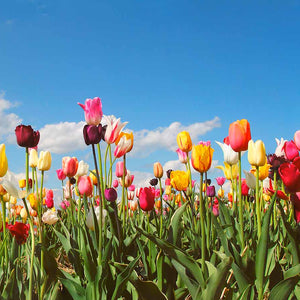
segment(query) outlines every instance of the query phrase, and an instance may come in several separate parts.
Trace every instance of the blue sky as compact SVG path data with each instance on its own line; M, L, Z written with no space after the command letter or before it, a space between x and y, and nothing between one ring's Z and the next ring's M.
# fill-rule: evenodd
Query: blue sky
M192 129L193 142L210 139L215 150L214 159L220 164L223 159L222 151L214 141L222 141L228 133L229 124L238 119L249 119L253 140L263 139L268 153L273 153L276 147L275 137L291 140L295 131L299 129L300 59L299 54L300 0L278 1L140 1L71 1L3 0L0 6L0 118L0 142L6 144L10 169L17 174L24 172L24 150L17 146L13 136L15 127L22 122L42 131L40 150L49 148L53 154L53 165L46 182L49 188L58 185L54 171L61 166L61 157L68 155L74 155L92 164L90 147L84 147L81 132L84 111L76 103L98 96L102 99L104 114L120 117L123 122L128 121L127 128L133 131L137 137L135 144L136 150L129 157L128 168L137 174L147 177L152 171L152 165L156 160L164 164L177 159L177 154L173 151L176 146L176 134L183 129ZM217 170L211 176L222 175ZM166 166L176 166L173 161Z

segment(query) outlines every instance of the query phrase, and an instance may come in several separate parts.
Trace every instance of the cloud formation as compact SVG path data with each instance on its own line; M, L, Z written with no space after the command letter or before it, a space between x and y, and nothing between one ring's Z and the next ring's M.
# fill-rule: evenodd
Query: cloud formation
M177 134L182 131L189 131L192 141L198 141L199 137L216 128L221 126L220 120L217 116L213 119L208 121L195 123L187 126L182 125L180 122L175 122L171 123L168 127L160 127L154 130L149 130L145 129L140 131L134 132L134 136L135 140L133 149L131 154L132 156L145 157L154 152L160 149L166 149L171 151L175 151L178 148L176 140Z
M6 112L10 109L17 106L18 105L17 103L13 103L5 99L4 98L4 94L0 94L0 121L1 119L0 126L0 140L8 140L14 142L15 142L15 135L14 131L17 125L21 123L22 119L17 115L13 113Z

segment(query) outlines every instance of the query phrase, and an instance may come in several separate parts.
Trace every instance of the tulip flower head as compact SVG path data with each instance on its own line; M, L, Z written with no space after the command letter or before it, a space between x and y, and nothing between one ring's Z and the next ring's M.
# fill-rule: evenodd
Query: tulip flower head
M89 171L89 165L82 160L78 163L78 166L77 171L74 177L78 179L78 178L82 176L87 175L87 174Z
M38 156L37 150L33 148L33 149L30 150L29 157L29 166L32 168L36 168L38 164L39 159Z
M46 171L50 169L51 168L51 164L52 160L51 153L48 151L41 151L39 157L37 168L42 171Z
M42 221L46 224L51 225L55 224L59 219L57 215L57 211L55 210L54 212L52 209L48 209L43 215L42 217Z
M250 125L248 121L245 119L241 119L243 120L238 120L230 124L229 129L229 135L228 133L229 141L230 145L234 151L238 152L245 151L248 149L248 143L251 139Z
M104 196L105 194L105 199L110 202L112 202L116 201L118 194L117 196L117 192L115 188L107 188L106 190L105 188Z
M283 147L285 143L287 141L282 138L280 140L276 138L275 139L275 140L277 144L276 151L275 149L275 154L277 157L284 156L285 154L283 148Z
M284 184L290 193L293 193L300 192L300 158L296 158L293 162L289 163L285 163L281 165L280 166L278 170L281 178Z
M29 235L29 228L30 228L29 224L25 224L21 222L14 222L16 223L12 225L12 224L7 225L7 227L10 232L15 238L18 244L20 245L25 243Z
M297 147L294 141L286 141L284 144L282 149L283 149L285 156L287 160L292 161L297 157L299 157L299 152Z
M66 176L63 171L62 169L57 169L56 171L58 179L62 181L65 180Z
M116 177L121 178L123 177L123 174L124 172L126 177L127 171L126 167L124 171L124 162L122 161L118 161L116 164L116 168L115 173Z
M91 178L89 177L91 176L84 175L80 177L79 177L77 182L78 190L80 194L81 195L85 195L88 197L92 196L93 192L93 183Z
M162 166L159 162L155 162L153 166L153 172L155 177L157 178L161 178L163 175L163 168Z
M201 173L205 173L209 170L211 166L214 149L209 145L202 143L198 145L193 145L192 150L192 155L191 160L193 168L197 171Z
M105 122L107 125L105 132L104 138L105 140L108 144L112 144L115 143L118 138L120 133L126 125L128 122L121 123L120 120L120 118L116 119L116 117L112 115L110 116L104 116L103 118Z
M190 136L190 135L187 131L183 131L179 133L178 132L177 139L177 143L180 150L187 153L191 151L192 149L192 142Z
M86 99L85 104L78 103L84 110L86 123L89 125L95 125L95 126L99 125L102 119L103 114L102 109L102 103L100 98L98 97L93 98L95 99Z
M179 170L175 170L177 171L172 171L170 175L170 182L172 186L173 187L178 191L182 191L186 190L189 184L189 176L188 172L183 171Z
M140 206L143 211L150 211L154 208L155 200L155 196L154 189L147 187L143 188L141 188L139 195L139 202Z
M225 162L230 165L233 165L238 163L238 152L235 152L231 147L231 146L225 143L221 143L217 141L216 142L221 148L223 152L224 158L224 162Z
M219 177L215 178L218 185L222 187L224 184L226 180L226 178L224 177Z
M224 166L216 166L217 169L221 169L223 171L224 175L225 176L227 180L236 179L238 176L238 172L239 172L238 168L238 164L230 165L228 163L224 162Z
M256 178L254 174L252 173L254 172L247 172L244 170L245 177L247 186L252 189L255 190L256 188Z
M85 125L83 129L83 134L86 145L97 144L101 141L102 137L102 125L100 124L98 125Z
M133 134L132 132L130 133L121 132L118 138L115 143L116 145L115 151L114 152L114 156L117 158L119 158L123 156L127 153L130 152L133 146Z
M48 189L50 190L47 190L46 194L45 203L46 205L49 209L54 207L54 202L53 198L54 198L53 190L52 189Z
M67 156L62 158L62 168L63 172L66 176L70 178L70 177L74 177L77 172L78 166L78 162L77 158L73 157L72 158Z
M1 144L0 147L0 177L2 177L7 173L8 167L8 163L5 151L5 144Z
M89 229L93 231L95 230L94 223L94 218L92 210L89 210L86 220L86 224ZM100 217L100 206L96 206L98 207L95 207L95 214L96 218L95 222L99 223ZM103 208L102 215L102 226L104 223L105 219L107 215L107 211L104 209Z
M16 137L18 145L22 147L31 148L32 148L36 147L39 141L40 137L40 135L39 131L34 131L30 125L26 126L27 125L18 125L15 130Z
M251 166L263 166L265 165L267 160L266 156L266 152L264 143L260 140L258 140L255 142L252 140L250 140L248 144L248 160Z
M182 151L179 147L176 151L178 155L178 158L180 162L186 164L188 162L188 158L187 153L188 152Z

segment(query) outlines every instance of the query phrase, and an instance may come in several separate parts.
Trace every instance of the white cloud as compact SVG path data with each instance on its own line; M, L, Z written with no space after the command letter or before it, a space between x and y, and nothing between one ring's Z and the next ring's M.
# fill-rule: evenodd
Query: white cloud
M83 128L86 123L82 121L78 123L72 122L62 122L55 124L48 124L43 127L40 131L40 136L39 149L43 150L47 150L53 153L59 154L71 152L84 149L87 147L84 141L83 134Z
M0 121L1 119L0 126L0 140L4 140L7 139L10 143L15 143L15 135L14 131L17 125L21 123L22 119L17 115L13 113L11 113L5 112L8 110L18 105L17 103L13 103L5 99L4 98L4 93L0 94Z
M160 127L154 130L149 130L145 129L140 131L134 132L134 138L135 140L133 149L131 155L134 156L145 157L154 152L160 149L166 149L171 151L175 151L178 148L176 140L177 134L183 131L188 131L190 135L193 142L197 144L199 137L216 128L221 126L219 117L215 117L214 119L208 121L195 123L187 126L182 125L180 122L175 122L171 123L168 127Z

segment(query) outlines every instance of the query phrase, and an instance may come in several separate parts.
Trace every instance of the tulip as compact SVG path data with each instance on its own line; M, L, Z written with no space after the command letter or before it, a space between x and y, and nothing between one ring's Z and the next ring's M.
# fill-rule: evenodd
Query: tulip
M49 189L50 190L47 190L46 194L45 203L48 208L52 208L54 207L54 203L53 199L54 195L53 194L53 190Z
M39 201L36 195L37 194L30 193L32 194L29 194L27 198L29 201L30 205L32 209L36 210L38 209L38 205Z
M266 163L264 166L260 166L259 169L259 180L261 180L261 181L267 178L269 174L269 170L271 166L272 165L270 165ZM252 169L251 172L255 173L255 169Z
M2 177L7 173L8 167L8 163L5 151L5 144L1 144L0 147L0 177Z
M300 221L300 192L295 193L291 194L291 202L293 203L294 207L294 216L297 223L299 223Z
M223 186L226 180L226 178L224 177L218 177L216 178L215 178L217 182L217 183L219 186Z
M73 157L63 157L62 160L62 169L64 174L68 177L74 177L77 172L78 166L78 162L77 158Z
M46 224L51 225L55 224L59 219L57 215L57 211L56 210L54 211L50 209L48 210L44 213L42 217L42 221Z
M206 195L209 197L214 197L216 193L215 190L215 186L213 185L209 186L207 186Z
M183 151L182 151L179 147L176 151L178 155L178 158L180 162L186 164L188 162L188 158L187 153Z
M177 136L177 143L180 150L187 153L191 151L192 149L192 142L189 133L186 131L181 131Z
M266 163L266 152L264 143L260 140L258 140L255 142L252 140L250 140L248 144L248 160L251 166L264 166Z
M101 124L97 126L93 125L85 125L83 129L83 134L86 145L97 144L101 141L102 136L101 132L102 130L102 126Z
M277 147L275 151L275 155L278 157L286 155L285 154L283 148L283 147L285 143L287 141L282 138L280 140L276 138L275 138L277 145Z
M110 116L104 116L104 121L106 122L107 126L105 130L104 140L109 144L115 143L115 142L119 136L119 135L122 130L126 125L128 122L121 123L120 120L120 118L116 119L116 117L112 115Z
M155 202L155 198L154 189L146 187L145 188L141 188L139 196L139 202L140 206L143 211L151 211L154 207Z
M232 166L224 162L224 166L216 166L216 168L223 170L224 176L225 176L227 180L236 179L238 176L238 165L236 164L232 165Z
M89 170L89 165L82 160L78 163L78 166L76 174L75 173L75 178L77 178L77 179L82 176L87 175L87 174Z
M138 206L138 201L134 200L133 200L131 201L130 202L130 210L132 211L136 211L136 210Z
M25 243L29 235L29 228L30 228L29 224L25 224L21 222L14 222L16 223L12 225L12 224L7 225L7 227L10 232L15 238L18 244L20 245Z
M294 137L294 141L299 151L300 151L300 130L299 130L295 132Z
M41 171L46 171L50 169L51 165L52 158L51 157L51 153L48 151L41 151L39 157L37 168Z
M66 210L67 207L64 201L63 200L60 204L61 208L64 210Z
M246 180L244 180L246 179L242 180L241 191L243 196L248 196L249 190L249 188L247 184L246 185Z
M30 125L26 126L27 125L18 125L15 130L16 137L18 145L22 147L32 148L36 147L38 143L40 138L40 134L39 131L34 131Z
M223 198L224 196L224 190L220 188L218 191L218 196L219 198Z
M17 198L20 199L25 197L24 193L27 193L24 191L22 191L18 189L19 185L18 186L18 181L14 175L13 173L12 173L8 170L6 174L1 180L1 184L4 189L12 196Z
M117 188L119 184L117 179L115 179L114 181L113 179L112 186L115 188Z
M121 132L118 138L115 143L116 145L115 151L114 152L114 156L117 158L119 158L123 156L127 153L130 152L133 146L133 133L127 133Z
M19 187L22 189L26 187L26 179L23 179L19 180Z
M129 200L133 200L134 199L134 195L135 195L134 191L132 191L128 190L127 193L127 199Z
M248 143L251 139L250 125L248 121L245 119L241 119L243 120L238 120L230 124L229 129L229 134L228 136L230 145L234 151L238 152L245 151L248 149Z
M161 178L163 175L163 168L162 166L159 162L155 162L153 166L153 172L155 177L157 178Z
M89 125L95 125L95 126L99 125L102 119L103 114L102 110L102 106L101 99L98 97L93 98L95 99L86 99L85 104L78 103L84 110L86 123Z
M97 176L94 174L96 174L96 170L92 170L94 171L90 172L89 176L91 179L93 183L93 185L95 185L96 186L98 182L97 180Z
M224 158L224 162L225 162L230 165L233 165L238 163L238 153L233 150L229 144L228 146L225 142L224 144L217 141L216 142L221 148L223 152Z
M117 196L117 191L113 188L106 188L104 192L105 198L107 201L112 202L116 201L118 194Z
M297 147L294 141L286 141L283 146L283 150L287 159L287 160L292 161L297 157L299 157L299 152Z
M251 172L247 172L244 170L245 177L247 186L250 188L254 190L256 189L256 179L255 175Z
M7 192L5 188L4 188L2 184L0 184L0 195L4 196L5 194L6 196Z
M37 149L31 149L29 155L29 166L32 168L36 168L38 164L38 154L36 150Z
M91 230L95 230L94 223L94 219L92 210L89 210L88 215L87 213L86 223L87 227ZM98 206L95 208L95 212L96 220L95 220L99 225L100 215L100 206ZM102 215L102 225L104 224L105 218L107 214L107 211L104 209L103 208Z
M300 191L300 158L296 158L292 163L285 163L280 166L278 171L281 178L284 184L290 193L295 193Z
M158 179L156 178L152 178L149 182L151 186L156 186L158 183Z
M124 177L123 176L124 171L125 171L125 177L127 173L126 167L125 170L124 169L124 162L122 161L118 161L116 164L116 169L115 173L116 177L120 178Z
M134 175L131 175L129 170L128 169L126 176L125 174L124 183L124 187L128 188L132 183L134 179ZM121 185L123 186L122 182L122 178L119 179Z
M26 220L28 216L27 212L25 208L22 208L20 212L20 217L24 220Z
M212 161L212 158L214 150L210 145L208 146L202 143L202 144L197 145L193 145L192 150L191 160L193 168L199 172L201 173L205 173L206 172L210 169Z
M77 182L78 190L81 196L82 195L86 195L88 197L92 196L93 192L93 185L92 181L90 177L86 175L79 177Z
M62 181L66 178L66 176L63 171L62 169L57 169L56 171L58 179Z
M189 176L188 172L178 170L176 171L172 171L170 175L170 182L173 187L178 191L181 191L186 190L189 184ZM167 193L167 190L166 191Z

